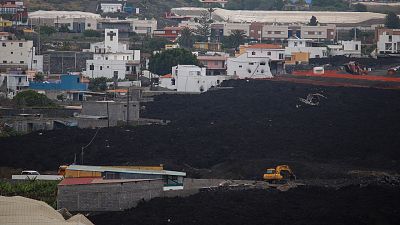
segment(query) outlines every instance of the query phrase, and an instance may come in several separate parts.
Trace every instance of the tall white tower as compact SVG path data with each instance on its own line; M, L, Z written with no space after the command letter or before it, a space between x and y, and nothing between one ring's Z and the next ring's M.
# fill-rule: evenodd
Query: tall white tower
M118 29L105 29L105 47L107 52L116 53L118 52Z

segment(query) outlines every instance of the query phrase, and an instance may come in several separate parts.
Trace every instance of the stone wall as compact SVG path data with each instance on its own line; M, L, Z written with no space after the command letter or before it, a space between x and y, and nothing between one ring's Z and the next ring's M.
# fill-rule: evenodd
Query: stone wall
M74 185L62 185L58 186L57 209L65 208L73 212L79 211L84 212L118 211L120 211L134 207L142 200L149 200L155 197L163 196L163 180L149 180L147 181L125 182L116 183L100 184Z

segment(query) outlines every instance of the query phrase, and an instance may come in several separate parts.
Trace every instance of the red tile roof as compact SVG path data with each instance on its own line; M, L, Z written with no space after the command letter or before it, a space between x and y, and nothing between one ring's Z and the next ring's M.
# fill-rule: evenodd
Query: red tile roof
M80 185L99 184L119 183L136 182L151 181L156 180L160 180L158 179L107 179L92 177L88 177L90 178L66 178L59 183L60 186L75 185Z
M160 77L162 78L173 78L172 74L167 74L162 76Z

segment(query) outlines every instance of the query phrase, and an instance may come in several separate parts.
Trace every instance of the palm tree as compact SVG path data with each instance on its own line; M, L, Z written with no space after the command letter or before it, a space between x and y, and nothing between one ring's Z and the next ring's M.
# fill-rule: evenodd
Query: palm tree
M185 28L181 30L181 33L179 39L178 37L178 42L180 45L181 46L185 48L192 48L193 46L194 41L194 37L191 29L187 27L185 27Z
M242 30L233 30L230 35L229 37L232 47L234 47L236 49L242 44L244 43L245 36L245 32Z

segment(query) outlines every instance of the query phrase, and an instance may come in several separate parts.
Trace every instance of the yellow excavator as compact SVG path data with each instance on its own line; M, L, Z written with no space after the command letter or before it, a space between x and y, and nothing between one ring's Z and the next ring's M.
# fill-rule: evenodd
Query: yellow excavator
M279 165L275 167L277 168L268 168L266 172L263 176L264 180L271 183L285 183L291 180L295 180L297 178L296 177L288 165Z

